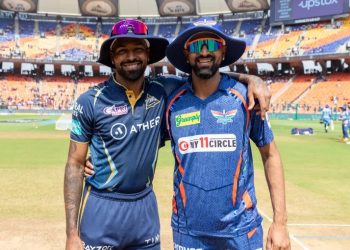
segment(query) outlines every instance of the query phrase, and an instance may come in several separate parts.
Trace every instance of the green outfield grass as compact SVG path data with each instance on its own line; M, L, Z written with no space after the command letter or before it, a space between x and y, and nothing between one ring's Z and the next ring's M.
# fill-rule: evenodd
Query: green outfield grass
M53 122L58 116L47 116L23 115L21 116L0 116L0 181L1 185L0 194L0 227L12 223L14 230L23 230L28 223L33 221L47 227L47 231L55 232L55 246L45 249L63 249L64 232L63 177L69 139L69 132L55 131ZM335 123L335 130L325 134L322 125L316 122L302 121L273 120L271 123L275 133L275 138L283 159L286 179L287 200L289 223L327 223L350 224L350 146L340 142L341 134L341 127L340 123ZM171 186L173 163L169 145L160 150L154 185L157 194L162 225L163 249L170 249L171 233L169 223L172 190ZM258 201L259 209L271 217L271 207L260 158L257 151L253 145ZM316 135L308 136L291 136L290 132L293 127L313 127ZM38 121L32 121L28 123L4 123L3 121L13 119L43 119ZM0 242L9 241L10 232L0 229ZM32 227L28 227L28 235L36 230L35 223ZM49 245L51 237L43 234ZM34 249L30 242L27 249ZM58 225L55 231L51 230L54 225ZM15 228L18 223L23 228Z

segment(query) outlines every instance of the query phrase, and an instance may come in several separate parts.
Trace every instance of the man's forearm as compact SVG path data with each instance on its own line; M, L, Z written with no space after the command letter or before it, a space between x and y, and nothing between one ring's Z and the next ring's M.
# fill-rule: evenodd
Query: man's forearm
M247 84L247 81L244 81L245 79L242 78L244 77L243 74L238 73L234 72L224 72L227 74L232 78L236 80L237 81L241 81L239 82L243 81L244 82L242 83Z
M269 189L274 216L273 217L274 222L281 224L287 224L287 217L285 195L285 183L284 178L283 167L281 159L277 148L264 159L264 156L263 158L265 173L266 178ZM272 147L277 147L274 145L272 145Z
M83 176L83 165L80 164L73 161L68 160L65 170L64 187L65 213L66 211L66 232L67 236L79 232L77 231L78 215L80 206L82 191L84 174ZM75 150L74 144L70 149L70 153Z

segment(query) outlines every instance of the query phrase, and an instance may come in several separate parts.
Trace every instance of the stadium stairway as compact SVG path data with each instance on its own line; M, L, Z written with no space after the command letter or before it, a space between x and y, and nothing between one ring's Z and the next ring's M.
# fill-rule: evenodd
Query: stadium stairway
M311 84L298 96L293 100L292 100L291 104L294 105L300 102L300 100L302 100L311 90L317 83L316 79L312 79Z
M271 103L275 103L279 97L283 95L289 88L293 83L293 82L296 77L297 76L294 76L288 80L280 90L271 97Z

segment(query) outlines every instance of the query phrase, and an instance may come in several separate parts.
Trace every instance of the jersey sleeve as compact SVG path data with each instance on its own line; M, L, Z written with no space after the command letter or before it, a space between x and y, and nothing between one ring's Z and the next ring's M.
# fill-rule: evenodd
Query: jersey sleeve
M72 119L72 127L70 135L71 140L85 143L90 141L92 137L93 129L93 105L91 96L87 92L79 97L75 103L73 108Z
M262 147L272 142L274 138L270 123L267 114L266 115L266 119L264 120L261 119L260 115L257 115L255 111L251 111L251 124L250 137L257 147Z

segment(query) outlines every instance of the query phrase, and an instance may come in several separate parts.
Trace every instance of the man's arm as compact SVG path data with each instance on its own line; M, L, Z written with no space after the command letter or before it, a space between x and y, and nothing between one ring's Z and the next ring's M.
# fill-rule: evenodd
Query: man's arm
M277 249L281 249L285 250L290 249L290 242L289 235L287 229L287 217L285 197L285 186L283 168L281 158L278 150L276 145L273 140L271 143L259 148L262 159L264 165L265 175L267 182L270 194L271 201L273 210L273 221L268 232L266 246L267 250Z
M64 186L64 195L66 218L66 233L67 237L66 244L66 250L70 250L77 249L82 250L83 246L78 233L78 216L80 205L82 192L84 173L84 169L85 161L88 149L88 143L78 143L70 140L70 144L68 158L65 169Z
M254 75L243 74L232 72L225 72L225 74L227 74L234 79L245 84L247 84L248 88L248 92L247 94L249 102L249 110L253 109L256 104L255 98L256 99L260 107L258 107L259 111L256 113L261 115L262 120L264 120L266 116L266 112L269 110L271 95L270 91L267 85L261 78Z

